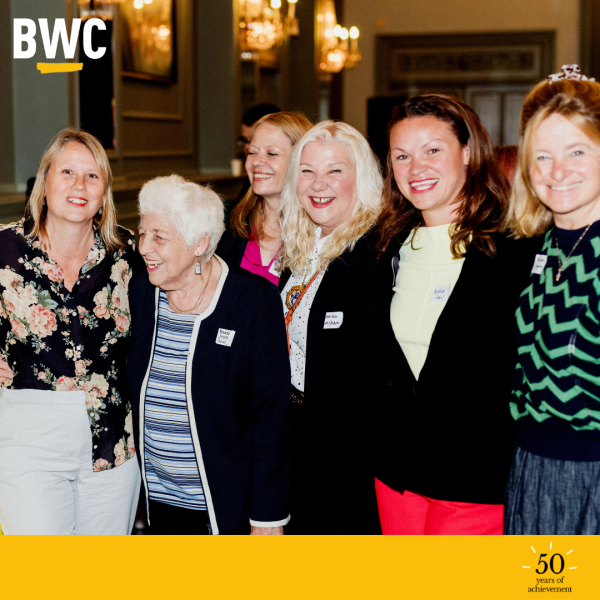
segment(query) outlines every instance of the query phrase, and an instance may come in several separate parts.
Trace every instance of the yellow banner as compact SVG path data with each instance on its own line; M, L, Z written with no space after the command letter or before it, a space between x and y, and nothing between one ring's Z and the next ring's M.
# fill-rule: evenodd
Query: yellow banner
M127 597L175 599L194 598L329 598L406 598L418 600L431 598L532 599L541 594L573 599L598 599L600 539L594 536L434 537L195 537L154 537L150 536L66 538L32 538L4 536L0 540L1 589L3 598L102 598Z

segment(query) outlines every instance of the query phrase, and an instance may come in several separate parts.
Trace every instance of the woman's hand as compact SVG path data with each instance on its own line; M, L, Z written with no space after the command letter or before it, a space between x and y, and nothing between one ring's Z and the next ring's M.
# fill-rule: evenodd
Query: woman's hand
M11 384L13 379L13 373L10 367L7 362L0 358L0 386L5 387Z
M283 531L283 527L259 527L251 526L251 535L284 535Z

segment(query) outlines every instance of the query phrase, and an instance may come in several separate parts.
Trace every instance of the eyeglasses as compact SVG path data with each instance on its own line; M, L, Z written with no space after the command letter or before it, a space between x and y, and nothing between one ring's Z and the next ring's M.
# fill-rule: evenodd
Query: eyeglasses
M251 142L249 140L244 136L239 136L236 140L236 142L239 147L243 147Z

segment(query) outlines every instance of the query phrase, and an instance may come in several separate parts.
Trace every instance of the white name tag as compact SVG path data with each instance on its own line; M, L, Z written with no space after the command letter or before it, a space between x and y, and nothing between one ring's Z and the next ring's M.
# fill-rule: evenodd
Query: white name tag
M534 263L531 273L534 274L541 274L547 262L547 255L537 254Z
M271 265L268 271L268 272L276 277L280 277L280 276L281 268L280 270L281 265L279 261L275 260L274 260Z
M446 284L448 285L434 287L430 302L446 302L450 295L450 284Z
M335 329L340 328L343 322L343 312L327 312L325 318L324 325L324 329Z
M216 344L227 346L231 346L236 332L232 330L228 330L220 328L216 340Z

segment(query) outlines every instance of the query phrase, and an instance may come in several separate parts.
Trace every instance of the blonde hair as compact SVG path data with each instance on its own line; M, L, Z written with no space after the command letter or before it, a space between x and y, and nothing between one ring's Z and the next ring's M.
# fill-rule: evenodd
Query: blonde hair
M159 215L174 226L181 235L189 249L193 248L208 234L210 243L201 258L206 262L211 258L225 229L224 222L224 207L221 198L212 190L208 187L189 181L178 175L174 175L158 177L146 182L139 193L138 206L140 216L150 214Z
M531 237L543 234L553 225L553 213L538 199L532 184L530 174L533 151L533 137L541 123L553 114L559 114L570 121L595 143L600 145L600 83L587 80L560 80L550 83L546 81L540 83L530 92L525 101L521 112L520 127L521 136L515 182L510 195L509 209L504 228L510 232L513 237Z
M357 200L350 218L331 233L320 256L325 266L348 250L352 250L357 241L376 224L381 208L383 181L378 160L364 137L355 129L347 124L329 120L317 124L305 134L295 147L291 155L281 200L282 230L283 249L282 254L282 268L289 268L295 274L302 273L314 249L316 225L302 206L297 193L297 189L302 151L307 144L334 142L346 146L349 150L356 169L356 186Z
M269 237L264 233L264 198L255 194L251 186L245 195L232 211L230 219L231 228L235 235L248 240L252 235L258 240ZM257 121L253 128L252 136L259 126L266 123L278 128L288 139L292 148L312 126L311 122L299 112L279 112L266 115ZM247 221L249 219L249 227Z
M33 221L33 228L27 236L30 240L38 236L43 243L50 244L46 228L47 208L45 201L45 183L51 165L69 143L78 143L83 145L91 152L99 169L104 187L104 192L102 200L102 215L96 214L93 218L93 222L97 226L100 237L109 252L113 252L117 249L123 247L124 243L120 236L117 224L117 214L112 193L112 184L113 178L108 158L104 149L99 141L91 134L75 128L68 128L59 132L50 143L45 151L40 163L32 192L25 209L25 217Z

